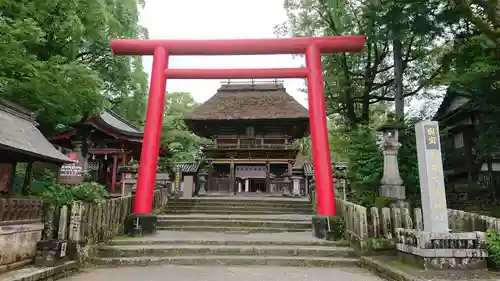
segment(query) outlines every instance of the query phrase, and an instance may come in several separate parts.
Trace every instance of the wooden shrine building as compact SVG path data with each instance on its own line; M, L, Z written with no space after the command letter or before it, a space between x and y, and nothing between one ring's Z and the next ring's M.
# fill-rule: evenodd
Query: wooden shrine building
M208 100L194 111L185 117L185 121L190 130L200 136L211 139L213 143L204 147L203 152L210 163L207 178L207 192L222 193L236 193L243 192L266 193L275 193L290 192L292 184L292 168L298 153L298 148L293 145L293 141L309 135L309 120L308 111L287 93L282 83L276 81L269 83L257 83L253 81L250 83L231 83L223 84L214 96Z
M36 121L35 114L7 101L0 99L0 196L14 196L13 181L17 165L23 163L27 165L23 188L28 188L31 183L32 165L35 162L51 163L60 166L66 163L70 163L73 161L56 149L42 134L38 129ZM19 200L17 208L22 209L26 206L21 206L23 203ZM33 207L27 206L27 210ZM24 202L29 205L31 202ZM0 222L2 215L0 212Z
M140 159L143 134L142 130L129 122L117 114L110 110L106 109L99 115L91 118L84 122L72 125L71 129L56 136L50 137L49 140L55 145L71 151L80 153L85 160L84 169L89 172L94 180L104 185L108 186L111 194L119 193L121 186L119 170L119 166L128 166L136 160ZM167 151L160 148L160 156L166 156Z

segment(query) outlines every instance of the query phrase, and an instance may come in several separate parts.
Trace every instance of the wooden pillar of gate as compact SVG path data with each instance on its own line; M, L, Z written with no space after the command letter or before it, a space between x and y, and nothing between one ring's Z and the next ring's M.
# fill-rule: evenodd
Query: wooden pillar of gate
M231 189L233 193L236 194L237 190L236 189L235 172L235 167L233 159L231 159L230 164L230 191Z
M266 184L265 182L266 186L266 192L269 193L270 191L270 165L269 161L266 161Z

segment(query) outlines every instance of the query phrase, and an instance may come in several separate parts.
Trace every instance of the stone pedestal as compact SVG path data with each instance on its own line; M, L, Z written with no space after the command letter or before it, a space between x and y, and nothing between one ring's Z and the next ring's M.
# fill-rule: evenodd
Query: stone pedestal
M484 246L484 232L446 233L434 233L410 229L397 228L396 233L398 255L403 262L425 269L450 270L459 270L486 269L486 260L488 256L487 252Z
M62 264L68 260L67 253L67 249L68 245L67 241L63 240L46 240L37 242L36 247L36 252L34 262L34 266L45 267L54 267Z
M402 146L394 137L394 132L385 132L384 135L383 153L384 157L384 165L383 176L381 180L380 196L392 198L399 200L403 200L406 198L405 193L405 187L403 186L403 182L400 176L397 155L398 157L398 149Z
M156 233L157 220L157 216L153 214L130 214L125 220L124 224L124 228L125 234L133 237L150 235Z
M292 177L293 187L293 191L292 191L294 196L300 196L300 181L302 178L297 176L293 176L295 177Z

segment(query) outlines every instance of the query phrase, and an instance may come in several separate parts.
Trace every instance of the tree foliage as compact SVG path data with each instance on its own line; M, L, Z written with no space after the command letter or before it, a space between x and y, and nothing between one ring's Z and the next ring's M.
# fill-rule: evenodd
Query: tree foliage
M404 96L411 97L419 94L435 80L441 72L441 67L438 62L442 49L438 40L441 33L441 27L435 24L441 1L406 1L324 0L285 0L285 6L288 16L288 21L277 28L277 33L281 35L306 36L325 35L329 36L365 34L367 38L366 46L360 54L334 54L326 56L323 61L324 65L325 95L329 114L338 113L351 126L370 123L370 105L394 100L394 62L391 55L392 49L391 40L397 37L403 44L403 69L405 77ZM399 23L395 27L394 22Z
M183 119L186 113L188 113L195 109L199 104L195 102L195 101L190 93L182 92L171 92L166 95L165 109L163 119L162 142L167 145L172 154L171 158L165 160L163 164L170 168L173 162L184 162L198 161L202 160L201 146L208 141L200 137L189 131Z
M3 54L0 58L0 89L2 96L37 113L41 130L46 133L51 133L59 127L84 119L106 107L112 107L137 123L142 118L147 79L142 67L141 57L115 57L109 48L109 40L115 38L147 38L147 31L138 24L138 5L145 4L136 0L107 1L95 0L57 0L51 1L7 0L0 3L0 50Z
M393 54L400 43L403 74L402 95L406 102L422 99L422 110L410 109L408 113L398 139L403 145L399 153L400 172L410 201L417 202L420 196L415 141L414 124L419 121L432 118L443 89L448 87L459 95L467 97L470 101L464 110L475 110L480 113L476 131L476 153L479 165L490 162L491 158L498 150L500 130L497 120L500 115L500 101L497 97L500 78L499 50L500 34L500 6L497 1L463 0L430 0L420 1L398 0L285 0L288 20L277 28L277 34L291 36L344 35L365 34L367 39L365 47L360 54L334 54L323 57L326 102L329 119L330 139L333 160L341 159L349 161L348 175L358 201L368 204L376 195L380 180L382 153L376 143L378 136L373 130L375 123L380 123L387 111L404 111L400 103L393 109L396 93L394 65L398 58ZM301 146L308 148L308 139L301 141Z

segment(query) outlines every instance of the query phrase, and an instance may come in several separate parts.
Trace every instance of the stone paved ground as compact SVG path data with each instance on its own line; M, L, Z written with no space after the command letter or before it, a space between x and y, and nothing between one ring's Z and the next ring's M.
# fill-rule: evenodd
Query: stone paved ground
M132 267L126 268L94 269L78 275L64 279L64 281L161 281L169 280L182 281L328 281L334 280L345 281L381 281L383 280L370 274L366 271L361 269L355 268L344 269L340 268L306 268L284 267L230 267L214 266L210 267L200 266L151 266L149 267Z

